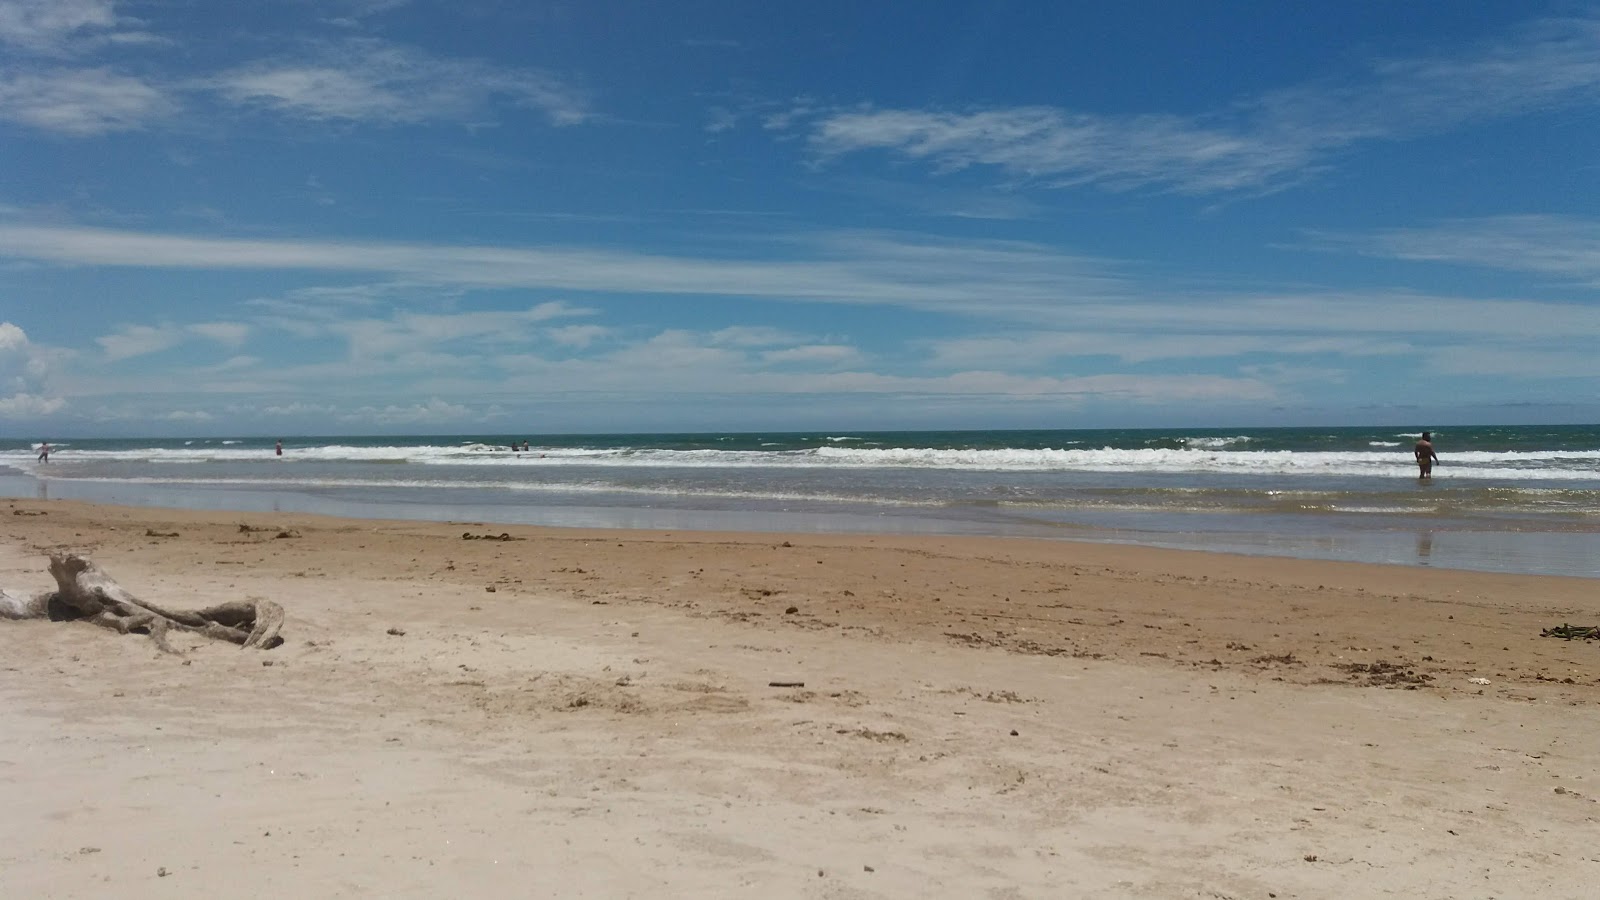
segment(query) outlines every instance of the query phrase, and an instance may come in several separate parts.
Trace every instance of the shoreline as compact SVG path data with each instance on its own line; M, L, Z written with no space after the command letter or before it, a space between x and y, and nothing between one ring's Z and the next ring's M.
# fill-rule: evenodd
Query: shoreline
M1600 697L1600 646L1538 636L1541 627L1600 619L1595 579L1474 573L1016 538L594 530L121 507L62 501L0 501L0 587L42 590L48 552L86 552L133 593L182 609L248 596L275 599L287 612L283 647L259 653L179 635L180 657L159 654L147 639L74 623L0 621L1 797L15 813L0 823L0 893L21 896L219 896L244 885L330 896L742 896L851 897L1023 895L1340 897L1344 895L1586 897L1599 856L1586 837L1600 820L1600 759L1588 712Z
M430 522L470 520L531 527L788 534L965 537L1113 544L1276 558L1410 566L1421 569L1600 578L1600 533L1590 528L1529 528L1527 521L1481 522L1470 528L1449 520L1420 520L1383 523L1342 522L1331 517L1316 528L1255 513L1224 514L1174 511L1113 517L1084 511L1062 520L882 507L824 510L770 506L695 508L631 501L622 505L525 502L487 494L473 502L458 499L485 490L464 485L452 492L371 492L370 497L344 491L51 480L20 473L8 475L0 467L0 500L32 499L241 514L301 514Z

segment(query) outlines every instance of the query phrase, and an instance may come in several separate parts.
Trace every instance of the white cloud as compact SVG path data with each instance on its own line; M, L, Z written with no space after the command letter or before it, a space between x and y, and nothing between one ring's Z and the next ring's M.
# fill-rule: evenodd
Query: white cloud
M29 342L26 334L23 329L10 322L0 322L0 353L7 354L17 352L26 347Z
M1343 369L1309 366L1285 363L1264 364L1240 366L1239 373L1255 379L1276 384L1294 384L1317 385L1344 384L1350 380L1351 372Z
M662 383L656 379L680 380L685 377L719 379L726 378L730 371L741 371L747 357L742 351L709 345L702 334L680 329L672 329L658 334L646 340L620 348L607 356L606 360L626 380ZM656 373L639 379L640 373Z
M262 360L257 357L245 355L231 357L214 367L215 371L223 372L254 368L261 364Z
M789 333L777 328L761 326L733 326L715 331L708 337L711 344L735 347L761 347L794 343L798 339Z
M180 330L171 326L156 327L140 325L125 326L116 333L99 337L94 340L101 346L107 359L113 361L151 354L171 348L181 342L183 336Z
M552 360L526 355L497 358L493 377L433 380L424 389L445 396L524 403L532 396L543 402L589 398L667 399L682 404L707 396L759 398L812 397L838 399L863 396L916 398L919 403L954 397L1000 404L1035 401L1080 404L1103 402L1157 406L1195 402L1267 402L1279 399L1275 385L1262 378L1188 374L1111 374L1088 376L1021 375L1005 371L972 369L934 375L912 375L862 370L836 371L845 354L831 350L815 353L801 346L782 366L774 366L773 354L782 357L786 352L712 346L710 334L672 329L598 357Z
M1045 107L1021 107L951 111L908 109L796 110L773 128L806 123L812 148L824 158L873 150L889 151L947 172L982 165L1060 185L1095 183L1111 189L1154 187L1196 195L1276 186L1320 163L1329 152L1363 141L1394 140L1593 99L1600 88L1600 18L1546 20L1495 44L1473 48L1458 55L1378 62L1341 85L1328 81L1273 92L1210 115L1191 117L1161 114L1110 115Z
M409 124L438 121L474 124L485 121L496 102L542 111L555 125L572 125L588 118L587 101L579 90L537 70L498 67L478 60L436 58L420 50L370 39L354 39L321 48L308 58L258 61L214 78L213 87L234 103L261 106L289 116L315 120Z
M587 311L559 303L545 303L525 310L460 312L445 314L402 313L390 319L361 319L330 323L327 331L347 337L352 358L373 359L398 356L463 341L471 345L505 345L527 340L536 326L557 318L586 315Z
M1112 357L1128 363L1141 363L1161 360L1230 358L1248 354L1290 355L1389 356L1415 352L1411 342L1376 340L1369 336L1345 336L1232 333L1202 333L1100 332L1096 331L1064 332L1038 331L1025 334L980 335L929 342L932 363L943 366L979 366L1002 365L1012 368L1043 366L1059 359L1085 357Z
M952 171L980 165L993 166L1032 178L1048 177L1063 185L1095 181L1116 189L1160 184L1188 193L1207 193L1257 186L1305 165L1310 157L1308 148L1208 127L1173 116L1150 115L1119 117L1078 114L1050 108L1030 107L954 113L907 110L867 110L835 113L820 121L809 139L813 148L826 158L871 149L891 150L933 164L937 170Z
M249 336L250 326L243 323L221 322L209 322L184 325L166 324L157 326L139 325L125 325L117 332L95 338L109 362L162 352L196 337L213 341L228 346L238 346Z
M236 269L382 272L399 279L459 287L544 289L649 295L703 295L887 306L1084 331L1159 334L1236 334L1340 337L1380 335L1465 334L1556 338L1600 333L1600 306L1543 301L1471 299L1400 292L1277 294L1178 291L1113 274L1109 263L1075 257L1025 242L945 242L867 233L813 236L782 247L783 253L810 252L809 258L721 259L657 256L626 251L559 247L532 248L200 238L99 229L0 226L0 256L59 263L215 270ZM424 344L426 319L364 326L363 340ZM329 316L290 315L274 321L312 336L330 334ZM448 327L489 329L489 323L464 321ZM578 314L556 305L547 316Z
M1570 103L1592 103L1600 86L1600 17L1572 17L1536 21L1500 40L1465 48L1455 54L1399 59L1380 59L1346 85L1308 84L1271 93L1251 104L1264 129L1292 136L1299 133L1320 146L1334 147L1365 139L1385 139L1427 133L1474 122L1557 108Z
M787 364L840 365L853 363L859 360L861 355L857 348L841 345L828 345L814 344L783 349L766 351L761 354L761 358L764 362L772 364Z
M101 68L79 70L59 69L37 72L0 72L0 118L42 130L80 137L138 129L175 113L178 107L163 91L143 81Z
M410 0L330 0L324 0L318 4L329 16L324 21L337 26L352 28L360 27L365 19L409 5Z
M725 107L712 107L707 112L707 121L704 127L708 133L716 134L731 130L738 125L738 115Z
M544 334L557 344L571 347L584 348L592 345L596 341L604 338L612 334L612 329L604 326L592 325L574 325L547 329Z
M1429 371L1450 376L1594 380L1597 369L1596 356L1593 346L1564 349L1539 346L1519 346L1514 344L1456 345L1429 350L1426 357ZM1580 338L1585 344L1594 345L1595 335Z
M1118 283L1099 271L1100 264L1023 242L913 241L893 236L856 233L812 237L800 249L812 253L810 259L702 259L572 247L539 248L218 239L82 228L0 226L0 255L42 261L163 268L228 269L288 269L383 273L406 280L461 286L671 294L714 294L892 305L942 311L970 310L994 317L1059 309L1064 300L1106 296ZM796 248L783 246L785 256Z
M383 407L364 407L340 415L342 421L383 426L398 425L430 425L493 418L501 414L497 406L482 410L475 410L465 405L450 403L435 397L426 403L411 405L391 405Z
M197 323L186 326L187 330L192 333L219 343L231 346L237 346L243 343L250 334L250 326L244 323L232 322L208 322L206 323Z
M1157 405L1200 401L1261 402L1278 399L1275 386L1260 378L1196 374L1108 374L1088 376L1028 375L993 369L966 369L931 376L869 371L836 371L840 363L855 361L852 348L800 346L785 349L735 348L717 344L715 334L673 329L594 358L554 361L522 357L499 366L502 373L493 381L462 381L450 385L457 395L519 397L535 393L546 398L567 394L578 395L682 398L701 395L761 397L807 395L835 397L869 394L914 397L987 397L999 402L1048 398L1076 402L1115 402Z
M113 0L0 0L0 43L22 50L50 54L64 54L74 39L86 33L110 28L117 23Z
M285 404L275 404L262 407L259 411L262 415L278 417L322 417L334 415L339 411L333 405L299 402L293 402Z
M207 423L217 420L216 414L206 410L182 409L157 409L143 403L135 402L131 404L120 404L116 406L101 406L93 411L91 418L98 421L168 422L188 424Z
M1384 230L1369 234L1311 233L1312 246L1323 249L1349 250L1371 256L1535 273L1600 288L1600 220L1557 215L1512 215L1471 219L1450 220L1428 227Z
M18 418L50 415L65 409L66 401L50 388L61 355L32 343L23 329L10 321L0 321L0 418Z
M1168 375L1106 374L1076 377L1025 376L1003 372L978 370L923 377L854 372L792 376L766 372L751 387L767 393L850 394L864 393L990 397L1006 400L1054 397L1090 402L1121 402L1162 405L1202 402L1269 402L1278 398L1273 386L1257 379L1207 375Z
M18 419L26 417L52 415L64 409L67 403L60 397L47 397L24 393L17 393L9 396L0 395L0 418L11 418Z

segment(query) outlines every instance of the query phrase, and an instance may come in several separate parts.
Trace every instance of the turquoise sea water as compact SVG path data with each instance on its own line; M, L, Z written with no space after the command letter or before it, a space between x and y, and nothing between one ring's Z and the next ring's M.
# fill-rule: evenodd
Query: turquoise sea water
M1596 577L1600 567L1600 426L1432 427L1441 462L1431 482L1419 482L1409 451L1420 429L1392 427L1185 430L975 431L582 435L284 436L284 456L274 455L274 438L54 440L50 463L36 461L33 440L0 441L0 493L10 496L65 498L145 505L593 527L1004 535L1098 540L1276 555Z

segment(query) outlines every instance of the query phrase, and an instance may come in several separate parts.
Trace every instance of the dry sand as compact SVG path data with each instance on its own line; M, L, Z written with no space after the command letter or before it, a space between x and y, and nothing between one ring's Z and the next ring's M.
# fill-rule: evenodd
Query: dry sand
M1549 624L1600 624L1600 582L1014 540L586 531L123 508L13 500L0 507L0 588L43 590L48 552L87 552L132 592L180 608L249 596L275 599L287 609L286 645L265 653L178 637L183 656L161 655L148 639L76 623L0 622L0 897L727 897L1590 898L1600 883L1600 645L1539 637Z

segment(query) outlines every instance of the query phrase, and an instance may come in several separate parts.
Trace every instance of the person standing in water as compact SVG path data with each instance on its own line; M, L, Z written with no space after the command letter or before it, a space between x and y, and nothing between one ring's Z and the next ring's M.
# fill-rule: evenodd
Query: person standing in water
M1424 431L1414 447L1414 454L1419 470L1419 480L1430 479L1432 467L1438 460L1431 438L1431 432Z
M38 453L37 459L39 462L48 463L51 449L48 442L41 442Z
M283 454L283 448L281 439L276 442L275 449L275 455L281 457Z

